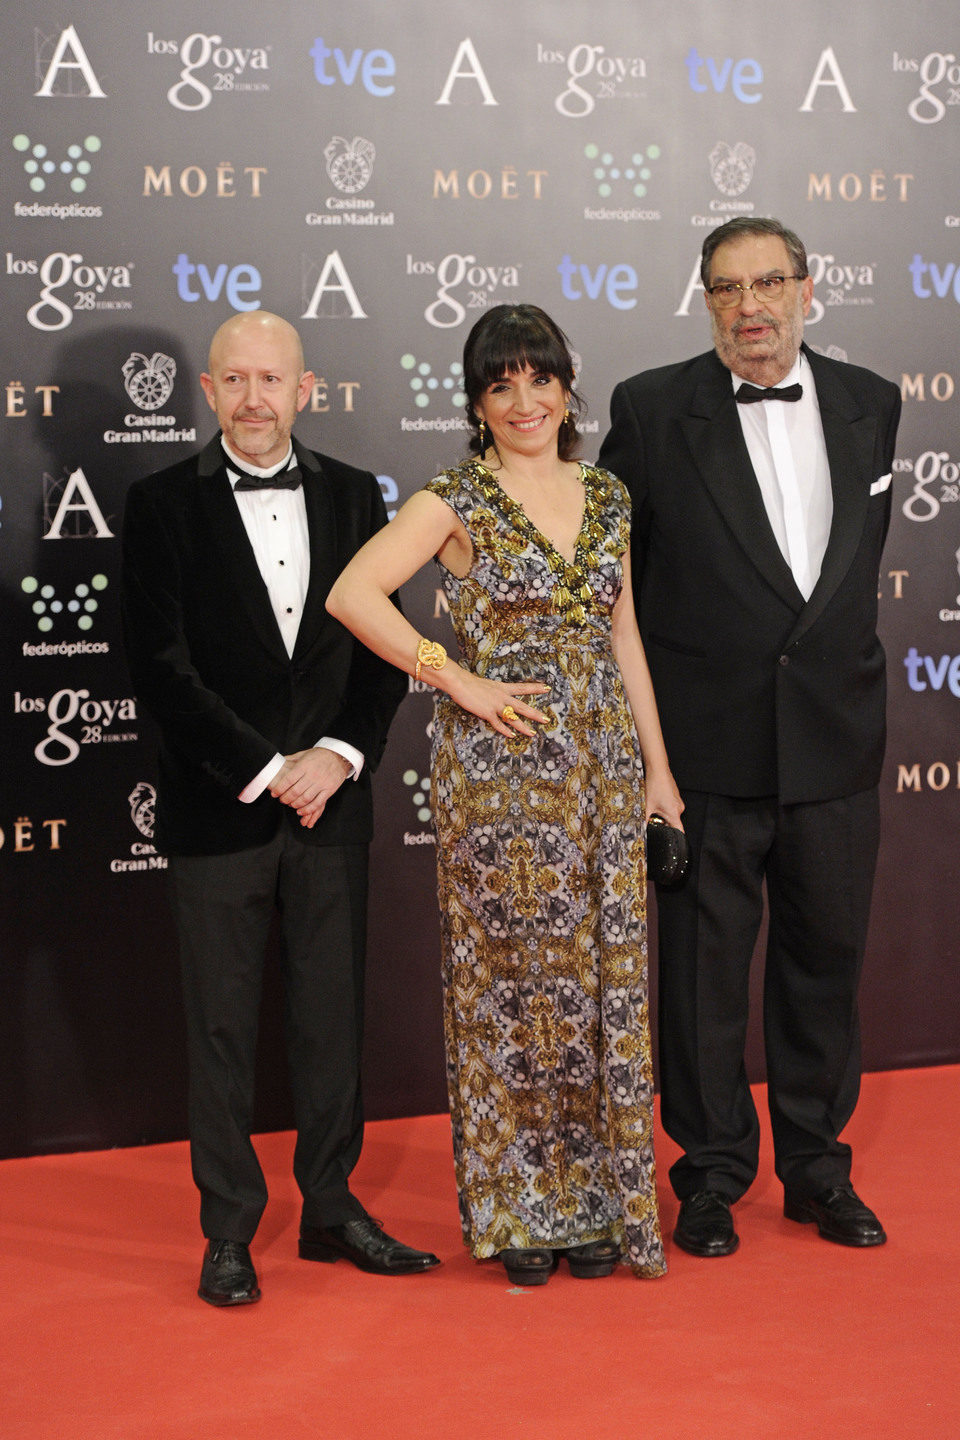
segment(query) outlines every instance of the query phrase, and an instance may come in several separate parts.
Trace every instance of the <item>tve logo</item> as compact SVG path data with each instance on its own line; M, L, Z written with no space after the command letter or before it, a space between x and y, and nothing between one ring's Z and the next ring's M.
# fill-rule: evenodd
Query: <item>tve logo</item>
M914 691L925 691L928 687L939 692L943 687L945 681L949 690L955 697L960 698L960 656L941 655L938 659L927 655L921 656L915 647L911 647L904 660L910 689ZM926 678L921 676L921 668L925 674Z
M586 297L595 300L603 296L610 305L620 310L632 309L637 303L636 297L628 292L637 291L638 279L635 269L629 264L619 263L609 267L602 263L593 270L587 265L575 262L569 255L564 255L557 268L561 278L562 295L569 300L579 300Z
M944 299L952 292L954 299L960 304L960 266L952 262L947 262L942 271L934 262L925 263L921 255L915 254L909 266L913 284L913 293L919 298L931 298L934 294L939 298ZM933 288L931 289L924 283L927 276Z
M225 263L218 264L212 271L203 263L193 264L186 253L181 252L171 269L177 278L177 291L180 299L189 303L196 302L204 298L211 302L217 301L225 290L227 300L235 310L244 311L254 310L260 306L259 292L262 282L260 272L252 265L242 264L230 267ZM201 288L195 289L191 282L195 275ZM248 295L258 297L246 299Z
M396 87L388 82L396 75L396 64L393 56L387 50L379 49L366 52L356 47L348 57L339 47L329 48L321 37L317 37L309 51L314 63L315 80L322 85L329 86L341 82L349 87L353 85L359 75L361 82L368 93L379 98L393 95ZM332 66L328 70L328 62L332 62Z
M743 104L753 104L762 100L762 93L749 93L749 89L759 86L763 80L763 71L758 61L746 57L735 61L731 57L718 62L711 57L701 57L693 46L685 58L690 88L698 93L708 93L711 88L719 95L725 91L729 82L734 97Z

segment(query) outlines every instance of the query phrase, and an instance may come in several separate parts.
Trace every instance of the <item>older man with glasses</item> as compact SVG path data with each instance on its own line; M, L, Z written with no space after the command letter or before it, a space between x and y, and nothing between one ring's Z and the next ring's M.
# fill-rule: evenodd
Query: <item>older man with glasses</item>
M784 1187L784 1214L837 1243L864 1248L884 1243L884 1228L850 1185L851 1149L839 1139L856 1106L860 1077L857 993L865 946L879 831L878 785L885 744L885 657L876 631L879 564L890 516L890 480L901 400L896 387L868 370L822 357L802 343L813 292L804 245L777 220L741 217L709 233L702 249L701 274L714 349L688 361L641 373L616 386L600 462L622 478L632 494L635 599L673 771L683 795L692 866L684 886L658 893L660 1069L663 1123L684 1152L670 1172L681 1205L673 1240L694 1256L729 1256L739 1243L730 1209L757 1176L760 1127L744 1065L750 965L767 895L769 920L763 999L769 1106L777 1173Z

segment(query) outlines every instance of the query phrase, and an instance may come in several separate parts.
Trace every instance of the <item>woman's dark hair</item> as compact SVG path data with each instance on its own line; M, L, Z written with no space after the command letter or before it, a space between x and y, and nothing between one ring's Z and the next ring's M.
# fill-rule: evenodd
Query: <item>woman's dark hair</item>
M572 458L579 444L576 422L585 410L584 402L574 389L575 375L568 339L553 320L539 306L523 304L499 305L487 311L471 330L465 343L463 358L463 379L467 400L467 417L471 431L469 448L472 453L480 453L479 419L474 408L488 387L506 373L517 374L527 366L534 372L555 376L567 393L569 417L562 422L558 435L558 454L563 461Z

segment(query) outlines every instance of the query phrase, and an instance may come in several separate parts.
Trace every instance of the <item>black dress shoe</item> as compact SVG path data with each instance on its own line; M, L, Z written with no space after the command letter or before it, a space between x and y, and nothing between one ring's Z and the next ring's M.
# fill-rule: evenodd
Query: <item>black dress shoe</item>
M801 1200L786 1192L784 1199L784 1214L786 1218L802 1223L816 1223L821 1237L843 1245L857 1247L875 1246L885 1243L887 1237L877 1216L860 1200L850 1183L845 1183L828 1189L809 1199Z
M228 1240L210 1239L203 1260L198 1295L210 1304L220 1307L232 1306L252 1303L260 1299L261 1293L248 1247L245 1243Z
M734 1229L730 1201L718 1192L703 1189L682 1200L673 1239L679 1247L691 1254L703 1257L716 1257L729 1255L737 1249L740 1240Z
M499 1257L503 1264L510 1283L517 1286L528 1287L545 1285L559 1263L557 1253L547 1247L533 1247L529 1248L509 1248L501 1251Z
M324 1262L333 1262L345 1257L364 1272L384 1275L403 1275L423 1272L440 1264L440 1260L434 1254L413 1249L385 1233L380 1225L370 1217L364 1216L336 1226L323 1227L301 1226L299 1245L299 1258Z

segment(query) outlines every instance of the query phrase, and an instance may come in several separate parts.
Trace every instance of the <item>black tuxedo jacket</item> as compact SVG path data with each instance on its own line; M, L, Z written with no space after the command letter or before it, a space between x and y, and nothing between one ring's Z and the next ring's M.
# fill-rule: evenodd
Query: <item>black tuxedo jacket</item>
M137 694L160 726L160 749L156 837L159 848L176 855L227 853L269 842L280 823L293 824L304 843L327 845L369 841L372 825L370 774L382 754L390 721L407 688L404 675L367 651L324 608L333 581L354 553L387 519L376 477L293 443L302 474L310 540L310 582L293 656L287 654L230 485L218 435L200 454L134 483L128 492L123 535L123 618L128 661ZM324 735L347 741L366 756L360 781L347 780L331 798L313 830L301 827L294 812L265 793L251 805L238 801L238 794L276 753L286 754L312 746Z
M799 592L769 524L737 414L731 375L712 351L688 361L641 373L616 386L611 403L612 425L599 460L626 483L633 501L632 555L637 608L671 765L680 787L742 797L777 795L783 804L839 798L869 788L879 780L885 741L885 656L876 631L880 558L890 516L892 462L901 402L897 387L869 371L822 357L803 347L815 381L830 470L834 516L820 577L808 602Z

